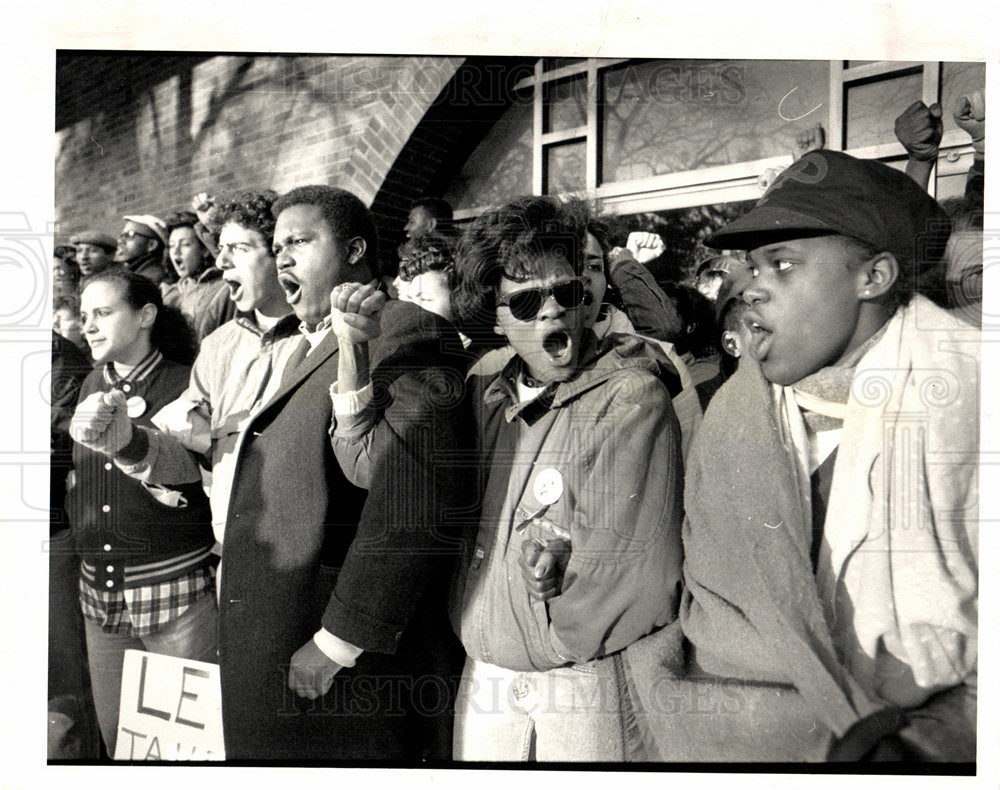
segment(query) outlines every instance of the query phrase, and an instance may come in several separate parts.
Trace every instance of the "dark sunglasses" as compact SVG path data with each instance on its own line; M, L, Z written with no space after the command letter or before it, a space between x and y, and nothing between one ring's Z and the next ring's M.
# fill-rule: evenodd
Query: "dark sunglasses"
M158 237L138 232L134 230L128 230L130 231L125 231L119 234L118 240L131 240L137 236L148 239L155 239Z
M560 282L549 287L524 289L509 294L506 301L497 301L497 306L507 306L515 319L522 321L529 321L535 319L548 296L552 295L560 306L568 310L580 307L584 302L586 294L585 284L583 278L576 278Z

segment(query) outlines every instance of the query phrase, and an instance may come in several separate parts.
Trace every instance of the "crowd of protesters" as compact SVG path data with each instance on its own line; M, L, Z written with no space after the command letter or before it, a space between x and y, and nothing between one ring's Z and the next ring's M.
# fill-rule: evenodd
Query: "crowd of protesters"
M897 118L896 134L908 153L906 172L824 148L822 129L809 129L789 168L764 174L760 202L704 242L718 252L685 281L657 281L647 264L665 251L658 235L637 230L620 239L582 200L518 196L459 227L442 199L420 198L411 209L394 272L384 269L372 214L355 195L331 185L199 195L166 217L127 214L117 238L95 229L75 234L53 260L52 550L50 568L50 758L115 757L124 650L135 649L219 663L226 759L302 763L597 762L974 761L976 740L979 366L985 105L978 91L953 108L975 151L965 196L942 206L925 192L941 138L941 107L914 103Z

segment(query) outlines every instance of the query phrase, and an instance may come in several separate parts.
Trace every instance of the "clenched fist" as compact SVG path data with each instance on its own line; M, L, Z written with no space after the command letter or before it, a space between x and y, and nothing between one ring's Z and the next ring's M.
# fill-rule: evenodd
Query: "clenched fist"
M347 283L336 286L331 293L331 306L332 328L339 341L345 343L366 343L378 337L381 331L380 314L387 298L385 294L377 289L378 280L367 284Z
M961 96L958 100L953 112L953 116L956 124L970 135L975 151L984 153L985 127L985 100L983 92L977 90L970 94Z
M631 252L633 256L639 263L644 264L656 258L663 253L665 246L663 239L657 233L638 231L629 232L626 244L626 248Z
M908 107L895 119L894 128L896 137L906 150L909 156L918 161L932 161L936 159L943 131L942 112L940 105L936 103L927 106L921 101L916 101Z
M127 399L124 393L118 389L107 392L95 392L78 404L69 427L70 436L80 444L108 456L113 456L128 444L132 436L132 424L127 412Z
M545 601L560 594L564 577L571 553L571 543L559 538L543 542L536 539L522 541L519 563L526 588L530 597L535 600Z

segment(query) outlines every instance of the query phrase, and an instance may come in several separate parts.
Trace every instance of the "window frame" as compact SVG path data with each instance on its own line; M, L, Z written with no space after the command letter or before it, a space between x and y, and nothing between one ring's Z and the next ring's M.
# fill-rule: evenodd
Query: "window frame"
M584 189L567 194L596 202L601 212L620 214L679 209L693 206L755 199L759 197L758 176L769 168L786 166L792 162L791 154L721 166L599 184L601 153L599 96L602 71L633 62L634 58L591 58L546 72L544 58L538 58L532 76L521 79L514 87L515 91L532 90L533 107L532 194L543 195L547 180L546 152L551 146L582 141L586 144ZM940 101L942 63L935 61L878 61L850 68L844 60L829 61L829 100L824 125L827 149L845 152L857 157L899 163L906 159L906 151L899 142L846 149L846 95L853 85L888 80L918 68L922 71L922 100L927 104ZM554 132L544 131L546 84L582 76L586 78L586 121L583 125ZM973 150L966 134L957 128L945 133L939 147L939 156L932 171L928 192L936 197L938 178L967 172L972 163ZM487 206L456 211L455 220L462 221L472 219L486 210Z

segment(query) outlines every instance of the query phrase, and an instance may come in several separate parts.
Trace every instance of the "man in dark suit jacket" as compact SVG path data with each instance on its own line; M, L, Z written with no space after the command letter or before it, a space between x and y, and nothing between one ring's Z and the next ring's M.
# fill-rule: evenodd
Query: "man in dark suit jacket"
M451 325L410 303L390 303L383 309L381 338L372 345L372 379L389 428L379 432L373 451L369 494L350 485L337 464L330 445L331 389L337 374L337 340L329 330L330 292L338 283L372 280L377 241L371 215L355 195L329 187L302 187L276 201L274 247L279 280L302 323L303 349L289 361L276 396L248 425L241 440L225 536L220 587L220 657L227 759L245 760L389 760L407 762L449 757L452 684L461 667L462 653L448 627L444 598L462 527L465 492L472 489L460 472L471 465L459 450L470 435L461 410L461 342Z

